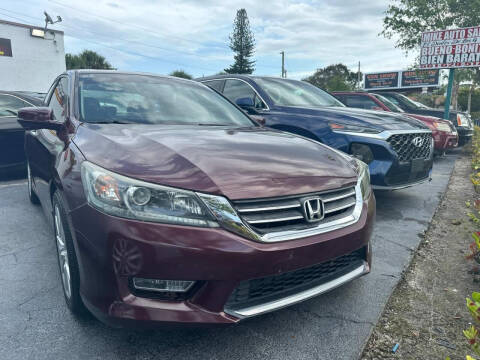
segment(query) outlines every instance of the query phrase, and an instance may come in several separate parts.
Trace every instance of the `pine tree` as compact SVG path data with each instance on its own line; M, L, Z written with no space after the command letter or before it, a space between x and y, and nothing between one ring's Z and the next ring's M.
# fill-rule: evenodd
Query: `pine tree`
M233 33L229 37L231 50L235 53L234 58L234 64L225 70L225 72L233 74L251 74L254 70L255 61L250 59L254 54L255 40L250 28L249 20L245 9L241 9L237 11L234 23Z

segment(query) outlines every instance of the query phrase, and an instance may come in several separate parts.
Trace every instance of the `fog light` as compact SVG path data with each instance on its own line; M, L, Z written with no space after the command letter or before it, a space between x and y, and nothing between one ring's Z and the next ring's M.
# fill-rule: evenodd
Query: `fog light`
M186 292L194 285L195 281L171 280L145 279L143 278L133 278L133 285L135 289L147 291L166 292L178 292L182 293Z
M372 152L369 146L367 145L355 143L351 145L351 155L367 164L371 163L373 161L374 157Z

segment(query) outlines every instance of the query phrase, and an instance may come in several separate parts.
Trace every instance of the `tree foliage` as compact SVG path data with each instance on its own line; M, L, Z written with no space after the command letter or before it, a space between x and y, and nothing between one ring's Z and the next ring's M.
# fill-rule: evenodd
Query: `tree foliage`
M324 68L318 70L312 75L302 80L304 80L318 87L328 91L347 91L354 90L358 85L358 73L350 71L344 64L339 63L339 64L330 65ZM360 74L360 78L362 78L361 73Z
M112 70L114 69L110 63L106 61L105 57L100 55L94 51L89 50L85 50L79 54L75 55L67 53L65 56L67 70L72 69L105 69Z
M392 0L385 14L383 22L383 30L381 34L388 38L399 36L395 46L407 51L415 49L420 46L421 38L421 34L426 31L439 30L450 28L476 26L480 25L480 1L474 0Z
M171 76L187 79L193 79L193 76L186 72L186 71L179 69L174 71L169 74Z
M234 63L229 68L225 69L225 72L239 74L251 74L255 68L255 61L251 59L253 55L255 46L255 41L254 36L250 28L249 20L245 9L238 9L234 23L233 33L229 36L230 42L230 49L235 53L234 58Z

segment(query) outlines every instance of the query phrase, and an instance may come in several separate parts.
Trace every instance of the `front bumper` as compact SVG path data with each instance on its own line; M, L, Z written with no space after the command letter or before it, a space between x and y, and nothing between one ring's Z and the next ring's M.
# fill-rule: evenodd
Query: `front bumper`
M236 323L242 318L283 307L329 290L345 282L369 272L371 259L369 244L375 216L375 199L373 194L364 202L360 219L353 225L326 233L300 239L275 243L260 243L251 241L219 228L200 228L142 222L108 216L86 205L72 211L70 217L74 230L74 241L80 268L81 296L88 309L99 319L114 326L157 326L163 324L181 324L188 325ZM362 270L340 276L333 282L320 284L306 292L299 292L293 297L277 299L277 304L263 304L264 308L245 314L226 311L225 306L236 287L243 281L286 273L323 263L353 252L366 248ZM195 280L198 284L188 298L176 301L167 301L152 297L140 296L131 288L132 276L145 278L175 280Z
M462 146L464 145L470 141L473 135L473 129L468 127L459 126L455 129L457 129L458 135L459 137L458 146Z
M458 134L454 133L450 133L443 131L437 131L433 130L432 133L434 141L434 147L435 151L440 152L442 152L448 149L450 149L458 146Z
M388 137L380 138L376 135L361 135L344 133L340 135L343 137L342 141L338 141L339 134L336 140L338 144L342 144L338 149L350 154L351 145L355 143L368 145L373 153L373 160L369 164L369 168L371 183L373 189L394 190L417 185L429 180L433 164L433 158L434 152L432 146L428 157L423 159L416 159L409 161L400 161L399 157L392 147L387 141ZM410 132L404 131L408 134Z

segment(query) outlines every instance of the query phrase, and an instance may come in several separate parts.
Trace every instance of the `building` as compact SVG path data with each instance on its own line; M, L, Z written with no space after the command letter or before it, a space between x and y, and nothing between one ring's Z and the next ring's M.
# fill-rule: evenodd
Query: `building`
M48 29L45 33L44 28L2 20L0 20L0 90L9 91L22 91L47 92L52 82L58 75L66 70L64 44L64 35L62 31Z

